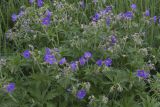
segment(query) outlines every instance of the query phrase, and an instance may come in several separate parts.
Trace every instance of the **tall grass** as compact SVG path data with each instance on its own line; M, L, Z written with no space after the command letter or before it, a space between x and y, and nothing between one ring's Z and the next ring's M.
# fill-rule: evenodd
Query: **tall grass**
M1 0L0 5L0 31L1 45L0 47L2 51L0 52L7 52L6 38L5 38L4 34L7 30L13 26L13 24L11 21L11 14L15 12L16 13L18 12L21 6L26 5L24 6L29 6L28 0ZM151 16L157 15L158 17L160 14L160 0L97 0L99 1L98 5L103 5L104 7L107 5L112 5L114 6L114 10L116 13L123 12L129 10L130 10L130 5L133 3L137 4L139 11L144 11L147 9L149 9L151 13ZM151 26L151 27L149 30L149 38L148 40L149 44L153 44L154 40L159 36L159 29L155 28L155 26ZM84 0L88 8L84 11L87 13L88 20L91 16L96 10L95 6L93 6L92 0ZM68 2L72 4L78 4L80 0L65 0ZM45 0L45 2L50 2L54 0L52 0ZM81 16L77 16L77 18L81 19ZM101 4L104 3L105 1L105 4ZM49 6L54 6L52 5L51 5ZM88 21L87 19L86 21Z
M1 31L0 35L1 41L1 45L0 49L3 50L0 52L7 52L6 38L5 38L4 34L7 30L13 26L13 23L11 21L11 14L18 11L20 7L20 6L25 5L29 4L28 3L28 1L26 0L1 0L0 3L0 33Z

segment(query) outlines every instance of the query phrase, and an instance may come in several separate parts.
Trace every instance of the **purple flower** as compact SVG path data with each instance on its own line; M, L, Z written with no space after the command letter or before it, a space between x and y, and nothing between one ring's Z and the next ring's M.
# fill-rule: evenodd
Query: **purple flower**
M23 53L23 57L26 58L30 58L31 55L29 50L25 50Z
M112 60L109 58L107 58L104 62L107 67L110 67L112 64Z
M129 11L125 13L124 14L124 18L127 19L132 19L133 17L133 13Z
M106 14L107 13L111 11L112 11L112 6L107 6L105 10Z
M60 65L64 65L62 64L66 63L66 59L64 58L62 58L59 62Z
M92 54L89 52L85 52L84 54L84 58L88 59L92 57Z
M84 66L82 65L84 65L86 61L84 57L81 57L79 60L80 65Z
M54 55L50 54L46 54L44 58L45 62L50 63L48 64L53 64L57 61Z
M98 22L97 21L99 20L100 16L100 15L101 14L97 13L92 17L92 21Z
M31 4L36 0L29 0L29 3Z
M102 66L103 62L100 58L99 60L96 61L96 63L98 66Z
M155 24L157 20L157 16L154 16L153 18L154 22Z
M100 11L99 16L101 16L106 14L112 11L112 6L107 6L106 9ZM98 17L97 19L99 19ZM93 18L94 18L94 17L93 16ZM96 19L96 21L97 21L97 20Z
M17 19L18 17L14 12L11 17L13 22L15 22Z
M15 83L9 83L6 87L6 91L9 93L13 92L15 89Z
M21 10L18 15L20 17L22 17L24 15L24 11Z
M106 25L109 26L110 26L110 22L111 22L110 18L107 18L106 21Z
M46 12L46 16L50 18L52 14L48 9Z
M53 53L51 53L49 48L46 48L46 52L44 57L44 61L50 64L54 64L56 61L57 63L57 61L54 55L51 54Z
M146 79L148 76L149 78L149 73L148 73L143 70L137 70L137 77L140 77Z
M86 95L86 90L82 89L78 91L76 95L79 100L80 98L80 100L84 98Z
M146 10L145 12L145 16L150 16L150 14L149 10Z
M46 48L45 50L46 54L51 54L51 52L50 48Z
M42 23L43 25L48 26L50 23L50 17L46 17L42 19Z
M76 71L77 70L77 66L76 62L72 62L70 65L70 66L72 70L72 71Z
M113 43L114 45L117 41L116 37L113 35L111 38L112 45Z
M132 4L131 7L134 11L137 7L136 4Z
M38 7L42 7L43 5L43 0L37 0L37 3Z

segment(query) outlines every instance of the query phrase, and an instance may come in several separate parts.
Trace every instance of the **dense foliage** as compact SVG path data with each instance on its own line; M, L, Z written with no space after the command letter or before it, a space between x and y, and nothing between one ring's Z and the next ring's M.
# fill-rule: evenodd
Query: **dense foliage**
M114 4L108 4L105 0L81 1L77 2L61 0L61 2L58 0L44 2L43 0L28 0L26 5L21 7L19 11L11 14L10 19L12 21L11 28L7 30L4 28L2 32L4 32L2 42L4 42L2 49L4 53L0 60L0 107L160 107L160 73L160 56L160 41L159 33L160 29L160 18L149 9L142 10L135 2L130 2L126 11L117 12Z

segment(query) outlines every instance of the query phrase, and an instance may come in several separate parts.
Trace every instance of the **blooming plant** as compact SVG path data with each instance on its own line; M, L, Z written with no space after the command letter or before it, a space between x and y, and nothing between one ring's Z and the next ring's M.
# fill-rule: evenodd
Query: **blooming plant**
M55 0L48 2L45 0L28 0L28 4L25 8L20 9L19 13L14 12L10 17L10 19L14 26L5 33L6 43L10 51L14 53L8 57L0 58L0 65L1 69L0 76L0 107L159 107L160 94L159 87L160 76L159 71L160 59L159 57L160 49L158 45L160 43L155 40L155 46L149 41L154 38L149 37L150 33L154 33L154 29L160 29L160 24L158 15L152 13L152 12L149 8L142 11L136 3L131 3L126 11L119 12L115 12L115 7L113 4L107 5L108 3L103 0L92 0L94 1L80 0L78 3L62 0L63 1Z

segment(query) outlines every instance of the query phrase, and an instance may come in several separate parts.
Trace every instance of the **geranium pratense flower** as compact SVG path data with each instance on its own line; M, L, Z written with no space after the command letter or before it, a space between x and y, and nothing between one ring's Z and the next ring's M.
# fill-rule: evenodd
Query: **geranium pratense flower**
M133 13L129 11L125 13L124 14L124 18L127 19L132 19L133 17Z
M13 22L15 22L17 19L18 17L14 12L11 17Z
M149 73L148 73L143 70L137 70L137 77L140 77L145 79L149 77Z
M80 65L84 66L82 65L84 65L86 61L84 57L80 57L82 58L79 58L79 61Z
M57 62L57 61L54 55L51 54L53 53L51 53L49 48L47 48L46 51L44 58L44 60L46 63L53 64L56 62Z
M99 60L96 61L96 63L98 66L102 66L103 62L100 58Z
M107 6L105 10L106 14L107 13L111 11L112 11L112 6Z
M97 13L92 17L92 21L97 22L99 20L100 16L100 15L101 14Z
M30 58L31 55L29 50L25 50L23 53L23 57L26 58Z
M92 57L92 54L89 52L85 52L84 54L84 58L88 59Z
M150 14L149 10L146 10L145 12L145 16L150 16Z
M86 90L84 89L82 89L78 91L76 95L78 99L82 100L86 95Z
M107 58L104 62L107 67L110 67L112 64L112 60L109 58Z
M102 16L112 11L112 6L108 6L103 10L101 10L99 15Z
M111 39L112 44L115 44L117 41L116 37L113 35L112 34Z
M13 92L15 89L15 83L9 83L6 87L6 91L9 93Z
M37 0L37 3L38 7L42 7L43 5L43 0Z
M51 52L50 48L46 48L45 50L46 54L51 54Z
M62 65L66 63L66 58L62 58L59 62L60 65Z
M42 19L42 24L46 26L48 26L50 23L50 17L47 17L46 15L46 17Z
M51 19L51 15L52 15L50 11L48 9L45 14L47 15L42 19L42 24L46 26L48 26L50 23Z
M46 54L44 58L45 62L50 63L48 64L53 64L57 61L54 55L48 54Z
M136 4L132 4L131 7L134 11L137 7Z
M110 18L106 18L106 25L109 26L110 26L111 21Z
M72 70L72 71L76 71L77 69L77 63L76 62L72 62L70 65L70 66Z
M153 18L154 22L155 24L157 20L157 16L154 16Z
M47 17L51 17L52 13L52 12L47 9L46 14Z

